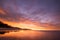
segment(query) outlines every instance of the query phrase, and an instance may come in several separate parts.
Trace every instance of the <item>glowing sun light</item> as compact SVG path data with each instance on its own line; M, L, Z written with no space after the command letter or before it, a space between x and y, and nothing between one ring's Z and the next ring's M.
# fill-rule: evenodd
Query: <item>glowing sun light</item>
M39 26L34 24L32 23L33 24L28 23L30 24L24 23L20 23L20 28L25 29L37 30L40 30L42 28L38 27Z

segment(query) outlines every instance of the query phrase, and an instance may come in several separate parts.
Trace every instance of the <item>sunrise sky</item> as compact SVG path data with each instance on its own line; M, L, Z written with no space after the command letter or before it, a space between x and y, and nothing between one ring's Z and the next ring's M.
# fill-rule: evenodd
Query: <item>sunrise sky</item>
M0 21L4 22L5 23L14 27L24 28L33 29L40 30L41 28L41 30L45 29L52 30L50 29L54 30L52 29L59 30L60 30L60 0L0 0Z

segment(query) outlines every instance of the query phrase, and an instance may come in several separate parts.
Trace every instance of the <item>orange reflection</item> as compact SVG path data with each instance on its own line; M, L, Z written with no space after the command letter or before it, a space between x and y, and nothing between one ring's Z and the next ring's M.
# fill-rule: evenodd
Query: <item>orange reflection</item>
M20 38L26 37L30 38L34 38L40 36L41 38L44 34L44 32L41 32L29 30L25 31L27 30L21 30L18 32L13 32L7 33L1 36L9 37L13 37Z

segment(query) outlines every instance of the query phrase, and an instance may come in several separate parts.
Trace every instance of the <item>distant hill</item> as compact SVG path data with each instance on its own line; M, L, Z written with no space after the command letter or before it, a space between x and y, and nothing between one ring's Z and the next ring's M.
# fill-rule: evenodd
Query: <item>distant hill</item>
M0 21L0 28L16 28L18 27L13 27ZM19 27L19 29L20 29L20 28Z
M0 28L12 28L12 27L8 25L3 23L3 22L0 21Z
M4 28L7 29L5 28L10 29L15 29L26 30L31 30L29 29L24 29L16 27L13 27L0 21L0 27L1 29L0 30Z

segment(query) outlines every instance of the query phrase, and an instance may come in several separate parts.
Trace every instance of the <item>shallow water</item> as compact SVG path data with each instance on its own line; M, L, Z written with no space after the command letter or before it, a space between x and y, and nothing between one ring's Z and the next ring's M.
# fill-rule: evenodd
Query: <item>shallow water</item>
M1 33L0 31L0 40L60 40L60 31L38 31L26 30L21 30L16 32L12 31L7 32L3 32Z

